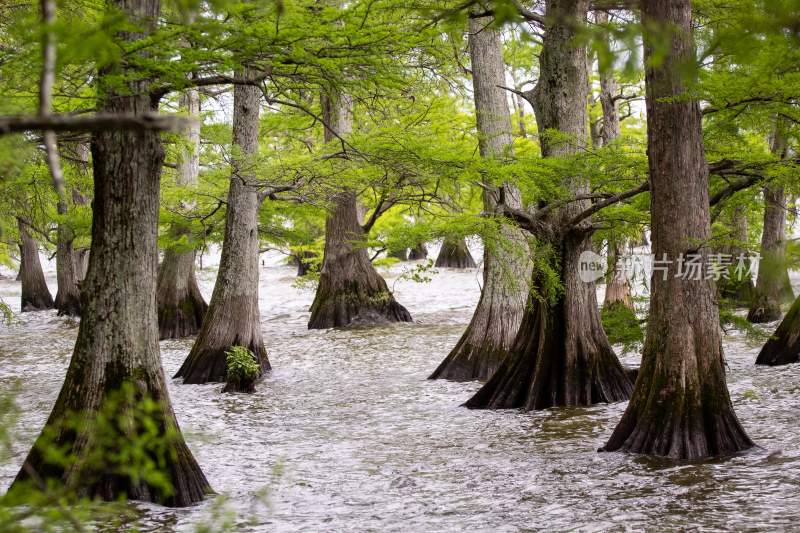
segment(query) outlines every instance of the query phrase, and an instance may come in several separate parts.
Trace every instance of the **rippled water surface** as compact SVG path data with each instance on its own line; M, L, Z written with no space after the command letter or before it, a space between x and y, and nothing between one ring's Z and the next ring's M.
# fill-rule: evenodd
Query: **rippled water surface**
M416 320L413 324L343 331L307 331L306 324L313 293L293 287L293 270L269 259L262 269L260 294L262 326L274 370L254 395L223 395L219 386L169 384L174 407L187 440L215 490L229 498L226 506L237 514L238 530L271 531L374 531L686 529L787 530L800 528L800 364L768 370L752 365L759 347L737 333L724 338L731 392L739 417L760 449L728 460L677 465L616 454L597 453L625 408L623 404L535 413L470 411L459 406L478 386L425 380L463 332L480 292L478 273L442 271L427 285L395 280L402 267L396 267L388 280ZM0 466L0 491L8 486L46 418L60 388L77 330L76 322L48 312L23 314L15 326L0 326L0 387L6 392L22 381L18 402L22 411L12 461ZM217 499L182 511L139 505L139 527L146 530L188 530L207 522ZM173 375L188 352L192 341L162 341L161 348L166 374ZM19 283L0 279L0 298L18 307ZM199 273L204 292L209 298L215 273L212 267ZM637 365L636 355L623 357L627 364Z

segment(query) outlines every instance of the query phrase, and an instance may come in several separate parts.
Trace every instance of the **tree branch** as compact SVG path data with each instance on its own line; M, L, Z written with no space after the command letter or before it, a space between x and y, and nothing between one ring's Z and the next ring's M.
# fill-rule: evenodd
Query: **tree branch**
M40 130L63 131L110 131L123 129L163 131L179 131L183 129L189 124L191 119L183 117L150 113L140 115L108 113L98 113L90 116L79 116L67 114L54 114L46 117L36 116L0 116L0 136L15 133L21 133Z

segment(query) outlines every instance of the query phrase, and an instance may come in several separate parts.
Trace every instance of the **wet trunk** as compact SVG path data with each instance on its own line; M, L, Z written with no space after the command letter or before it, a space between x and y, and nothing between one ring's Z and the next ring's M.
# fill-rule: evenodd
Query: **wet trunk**
M58 226L57 240L56 263L58 289L55 301L55 305L59 315L80 316L80 296L79 277L76 269L75 254L72 244L74 237L73 230L61 222ZM60 214L66 214L66 207L64 213Z
M243 156L234 162L229 188L225 231L220 265L210 304L199 333L190 353L175 376L183 378L185 385L225 381L227 374L226 352L235 346L241 346L251 351L259 363L260 375L270 369L261 329L258 304L259 284L259 253L257 180L252 159L258 151L260 88L248 85L235 85L234 92L233 140Z
M157 303L160 339L181 338L193 335L199 331L208 307L200 291L195 274L195 250L171 247L165 251L163 260L159 268L157 286ZM199 121L189 127L187 134L189 149L183 149L177 169L177 184L188 187L196 185L199 172L200 127ZM200 117L200 97L197 90L186 90L181 99L182 108L191 116ZM184 236L191 238L189 230L174 223L170 231L175 240Z
M737 206L732 215L731 226L732 230L731 237L734 243L726 247L720 252L730 256L733 264L728 271L728 276L721 277L717 282L717 287L720 297L737 306L749 306L753 303L755 287L749 272L749 264L744 265L748 268L746 272L737 272L736 268L740 258L744 259L748 255L745 246L748 240L748 220L744 206Z
M518 334L508 355L492 377L465 405L471 408L502 408L543 409L555 406L573 406L626 400L633 388L629 378L613 351L601 324L594 283L585 283L579 277L579 255L586 250L591 250L590 231L585 227L570 227L565 223L586 207L585 202L573 202L567 207L559 209L546 221L549 229L536 237L540 243L534 253L543 254L548 248L556 257L549 259L552 268L559 272L563 291L553 298L548 297L544 285L545 273L534 269L532 290ZM586 23L588 0L547 3L547 14L550 24L546 30L540 62L540 77L536 87L528 96L533 105L539 128L543 157L565 156L581 150L586 145L588 120L586 106L588 95L586 56L585 49L576 45L575 33ZM565 184L575 195L585 192L587 184L570 177Z
M41 264L37 244L22 219L18 218L18 225L20 240L20 251L21 255L19 276L21 283L21 311L26 312L46 310L54 308L54 302L46 283Z
M358 219L356 193L350 189L336 194L332 199L334 206L326 221L326 236L323 266L320 272L320 280L311 309L311 315L308 325L309 329L320 329L353 325L372 325L393 322L410 322L411 317L408 311L394 299L385 281L374 268L365 249L359 243L365 237Z
M408 311L395 300L386 283L373 266L365 249L361 244L365 238L359 215L359 207L356 194L353 190L344 189L331 197L333 206L326 219L325 249L318 287L311 308L311 314L308 325L308 329L321 329L354 325L373 325L391 322L408 322L412 320ZM334 94L323 99L326 122L332 129L325 128L325 142L337 141L336 135L345 136L352 132L352 103L346 95Z
M756 360L756 364L774 366L800 362L800 297L798 297L774 333L762 348Z
M435 262L435 266L439 268L455 268L459 269L476 268L476 264L463 237L455 237L447 236L443 241L440 251Z
M708 203L708 178L701 133L701 117L697 103L681 97L685 94L685 62L695 62L691 30L691 9L689 0L669 2L646 0L641 3L644 28L675 28L676 33L670 41L671 47L660 66L646 68L646 84L652 239L654 256L669 260L668 273L655 272L651 280L651 306L642 362L634 393L624 414L604 449L684 459L697 459L734 453L752 446L733 410L726 384L718 315L713 283L694 276L677 277L680 254L695 253L706 254L707 250L696 250L696 243L708 242L710 235L710 219ZM662 49L664 43L654 44L650 33L645 31L645 61L653 57L653 48Z
M527 281L531 275L530 251L526 238L518 228L504 225L501 230L504 239L497 242L485 242L484 253L483 289L477 306L469 325L454 348L429 378L433 379L446 379L459 381L488 380L509 352L520 325L529 289ZM510 154L512 146L510 118L504 92L497 85L503 85L504 69L500 36L497 30L487 26L491 18L471 19L469 41L481 157L502 157ZM504 203L514 208L522 208L518 190L510 184L503 186ZM496 211L496 196L488 191L484 196L484 208L486 212Z
M124 499L148 501L171 506L186 506L202 500L211 488L182 437L170 403L160 359L156 312L157 234L160 174L164 152L157 132L126 130L95 133L92 144L95 198L92 227L92 253L82 298L82 318L66 379L45 428L27 457L11 489L29 482L61 484L83 496L113 500ZM130 81L122 94L106 87L101 108L105 112L138 113L153 111L146 81ZM114 7L130 14L140 27L151 27L159 12L159 0L118 1ZM137 442L137 455L162 474L169 487L150 476L132 475L130 457L119 458L120 444ZM100 72L100 84L109 73L117 80L125 70L108 66ZM146 400L153 400L153 410L144 419L137 414ZM59 447L59 456L69 457L69 464L52 460L51 446ZM123 33L119 36L127 41L141 38L142 34ZM120 402L120 394L127 389L132 393ZM94 419L99 412L106 413L106 419Z
M427 247L424 243L421 243L416 246L410 250L409 255L409 260L414 261L427 259L429 253Z
M786 263L786 253L785 230L786 212L785 193L783 187L766 186L764 190L764 221L761 245L761 256L754 297L747 318L752 323L763 323L777 320L782 316L781 305L784 301L794 299L789 281Z

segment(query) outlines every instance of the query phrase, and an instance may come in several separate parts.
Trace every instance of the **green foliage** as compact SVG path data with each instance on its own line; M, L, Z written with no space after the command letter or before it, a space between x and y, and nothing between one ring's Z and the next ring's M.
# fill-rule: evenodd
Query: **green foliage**
M234 346L226 352L227 375L229 380L252 381L258 377L260 370L258 363L254 354L247 348L240 346Z
M601 310L601 315L602 325L612 345L622 345L622 351L627 353L641 351L644 341L644 332L641 321L637 318L635 312L622 302L615 302L603 306Z
M101 522L113 528L135 519L135 509L120 503L100 503L84 496L85 489L96 483L98 476L128 479L132 483L146 482L153 491L165 496L173 492L167 465L174 453L173 441L178 435L175 424L165 424L164 407L158 400L140 393L132 383L123 383L118 390L109 394L100 409L95 412L69 412L45 427L35 444L35 451L48 471L64 472L79 471L80 476L70 475L66 483L34 476L23 482L18 482L0 501L0 530L12 532L37 531L84 530L92 523ZM3 397L0 401L0 442L3 458L10 457L11 429L15 423L17 410L11 397ZM60 439L65 434L84 439L90 436L90 442L79 458Z

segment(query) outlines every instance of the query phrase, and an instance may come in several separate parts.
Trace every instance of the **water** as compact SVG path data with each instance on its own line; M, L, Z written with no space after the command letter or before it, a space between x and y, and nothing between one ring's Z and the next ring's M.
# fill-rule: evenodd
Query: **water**
M478 385L425 380L463 332L479 296L479 276L474 272L440 272L429 285L395 280L402 267L394 269L388 280L417 321L413 324L344 331L308 331L305 326L313 293L293 287L293 271L270 256L261 272L260 300L263 331L274 371L254 395L220 395L221 385L191 386L169 383L175 411L189 444L215 490L229 498L225 506L236 513L236 530L269 531L397 531L642 530L795 529L800 520L800 364L765 370L752 365L759 347L737 333L724 338L732 398L744 426L761 448L727 460L678 465L624 455L598 453L624 409L624 404L533 413L470 411L460 407ZM7 488L50 410L61 384L77 331L76 322L47 313L25 313L13 327L0 326L0 387L7 392L16 380L25 380L17 401L23 411L11 460L0 466L0 490ZM137 526L145 530L191 530L210 519L216 499L190 509L175 510L139 504ZM173 375L192 345L187 341L162 341L161 348L166 374ZM18 307L19 283L0 279L0 298ZM214 268L199 273L204 294L210 298ZM623 357L626 364L638 364L634 354Z

